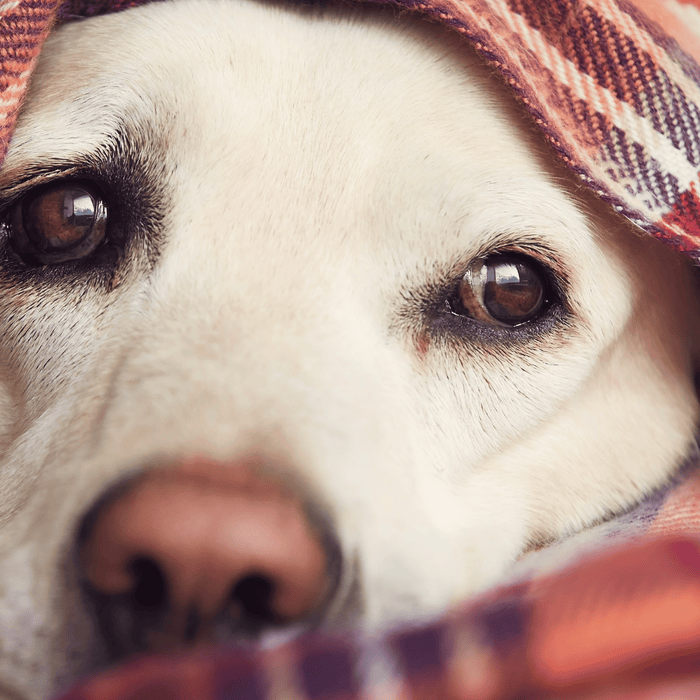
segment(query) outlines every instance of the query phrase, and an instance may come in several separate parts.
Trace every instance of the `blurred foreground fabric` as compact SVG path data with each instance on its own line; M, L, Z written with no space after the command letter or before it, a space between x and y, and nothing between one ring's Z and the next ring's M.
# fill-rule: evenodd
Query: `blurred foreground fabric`
M700 478L695 472L623 517L594 531L582 542L575 539L534 555L507 585L483 595L440 619L391 630L379 635L311 635L270 651L244 651L225 647L169 657L149 657L99 675L61 696L60 700L452 700L594 699L599 700L687 700L700 698L700 539L686 534L698 527L700 504Z

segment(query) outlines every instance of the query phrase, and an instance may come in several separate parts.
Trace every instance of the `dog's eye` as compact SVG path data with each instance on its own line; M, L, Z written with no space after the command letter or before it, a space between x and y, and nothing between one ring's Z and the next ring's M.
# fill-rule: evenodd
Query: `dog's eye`
M472 263L458 285L456 293L450 303L450 308L453 313L466 314L477 320L494 325L507 326L515 326L534 319L544 309L546 302L546 276L540 265L530 258L519 255L500 254L478 259Z
M58 184L37 188L26 194L11 210L7 222L10 228L12 244L19 255L28 263L45 265L79 259L88 256L105 238L107 222L107 209L103 198L90 184L79 182L63 182Z

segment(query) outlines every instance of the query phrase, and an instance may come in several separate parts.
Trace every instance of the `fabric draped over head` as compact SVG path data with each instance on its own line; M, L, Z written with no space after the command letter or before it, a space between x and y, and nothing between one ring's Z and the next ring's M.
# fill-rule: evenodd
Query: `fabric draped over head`
M428 16L461 32L512 87L564 162L594 191L637 226L700 262L700 0L438 0L394 0L393 4ZM4 159L31 74L42 45L53 25L141 5L145 0L0 0L0 163ZM696 35L692 33L683 13L696 12Z

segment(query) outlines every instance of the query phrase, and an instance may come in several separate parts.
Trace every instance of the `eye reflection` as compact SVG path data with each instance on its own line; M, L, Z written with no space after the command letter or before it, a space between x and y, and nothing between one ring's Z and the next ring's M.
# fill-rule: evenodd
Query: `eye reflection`
M473 318L494 325L515 326L533 319L541 312L545 304L546 279L540 265L528 257L503 254L478 259L468 269L460 284L459 296L462 308Z
M18 254L30 265L44 265L79 259L88 256L105 239L107 223L107 210L104 200L89 183L78 181L63 181L51 185L35 188L26 193L10 211L7 223L11 232L12 244Z

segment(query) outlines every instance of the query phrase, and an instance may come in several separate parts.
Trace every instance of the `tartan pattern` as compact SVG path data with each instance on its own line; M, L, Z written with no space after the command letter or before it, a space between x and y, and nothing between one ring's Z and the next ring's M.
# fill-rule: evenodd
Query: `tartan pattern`
M539 0L447 0L438 6L417 0L413 6L437 17L468 37L483 56L496 66L516 92L563 160L587 185L639 227L698 259L700 236L700 181L698 172L700 135L700 71L695 61L629 3L612 0L561 0L543 3Z
M46 37L54 19L59 0L50 0L46 2L38 2L22 0L0 0L0 163L4 160L7 148L16 120L17 114L30 74L34 67L41 45Z
M431 623L387 631L375 637L326 637L313 635L272 651L246 651L223 648L175 657L149 657L87 680L62 696L61 700L328 700L478 700L600 698L622 700L700 697L700 540L700 476L692 470L673 488L651 497L632 512L576 538L523 558L510 583ZM396 0L393 4L431 16L464 35L504 77L564 162L592 189L636 225L700 262L700 42L669 9L667 0ZM29 78L44 40L54 23L126 9L148 0L0 0L0 162L4 159ZM681 0L699 8L700 0Z

